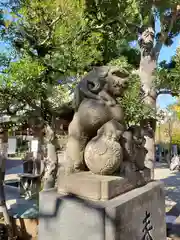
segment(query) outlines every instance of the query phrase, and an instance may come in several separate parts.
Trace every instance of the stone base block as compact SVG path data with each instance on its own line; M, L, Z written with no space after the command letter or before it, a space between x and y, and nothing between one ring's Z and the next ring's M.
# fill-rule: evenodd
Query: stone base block
M147 239L156 240L166 240L165 208L165 199L163 187L163 184L158 181L154 181L149 183L146 185L137 189L132 190L113 199L105 201L92 201L80 198L76 196L62 196L54 189L40 193L40 212L38 238L40 240L86 240L84 239L93 240L143 240Z
M67 175L60 174L58 184L58 192L62 194L66 194L70 193L75 194L81 197L94 200L108 200L113 198L133 189L138 186L146 184L150 179L150 170L148 169L143 170L145 171L137 172L131 173L131 177L127 178L116 176L109 176L97 175L90 172L84 172L74 173L70 175L66 176Z

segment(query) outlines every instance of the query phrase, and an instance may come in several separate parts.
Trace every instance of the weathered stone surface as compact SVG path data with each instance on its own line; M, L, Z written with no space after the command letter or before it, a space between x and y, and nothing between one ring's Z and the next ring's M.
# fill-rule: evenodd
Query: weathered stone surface
M166 240L165 209L165 199L163 187L163 184L158 181L154 181L144 186L107 201L92 201L86 200L73 196L72 197L68 196L64 197L57 193L55 189L40 193L40 214L38 238L40 240L82 240L86 239L91 240L139 240L148 239L147 236L143 238L146 232L144 229L148 221L150 221L148 227L152 226L152 229L148 231L152 238L149 239L158 240ZM145 221L146 214L150 217Z
M120 169L121 162L123 161L123 149L120 144L119 141L122 135L124 130L124 126L113 119L113 120L110 121L104 124L97 132L97 136L91 139L88 143L85 149L84 155L84 159L89 170L93 173L103 175L113 175L119 169Z
M140 180L145 178L143 177L146 176L146 181L148 176L147 177L148 173L147 171L140 171L142 172L138 172L134 173L133 179L128 180L128 178L121 177L117 176L113 176L97 175L90 172L80 172L71 174L67 176L62 174L61 173L58 182L58 192L63 194L66 193L70 193L78 195L78 196L94 200L106 200L111 199L117 196L133 189L141 184L138 185L138 181L139 181L143 182ZM149 173L149 179L150 177L150 171Z
M136 171L138 170L133 170L133 163L129 161L126 161L122 163L122 168L120 172L120 176L121 176L128 179L130 183L131 183L135 186L142 186L144 185L151 180L150 171L150 169L146 168L145 168L142 170Z
M69 125L68 132L68 139L66 149L66 158L68 163L66 171L70 173L79 171L83 171L89 166L85 166L84 161L84 153L88 142L96 136L97 132L103 125L112 120L114 120L120 123L124 121L124 115L122 106L118 102L116 98L122 96L127 86L127 82L130 74L117 67L102 66L95 68L85 76L78 84L74 94L75 112L73 119ZM92 161L96 161L97 158L104 149L103 144L108 151L107 155L103 152L104 155L103 170L104 175L108 174L109 175L117 169L121 160L122 153L120 146L116 146L116 152L120 147L120 151L116 157L120 160L115 159L115 163L112 157L109 158L110 152L114 154L114 149L112 149L112 138L110 145L104 143L104 141L97 141L94 147L98 149L95 159L91 158L91 153L86 152L86 160L90 166L90 168L92 167ZM88 169L93 172L102 174L98 167L96 168ZM104 167L104 161L108 166L108 168ZM114 133L114 129L112 134L118 135L118 133ZM108 129L108 136L110 133L110 129Z
M150 221L148 227L152 226L152 228L149 232L153 240L165 240L166 238L165 210L165 199L163 187L163 184L159 182L151 182L145 186L137 189L137 188L112 200L111 204L106 210L106 214L110 215L114 219L116 219L117 226L115 229L113 224L109 220L106 222L106 239L113 239L112 237L116 236L118 240L122 240L129 239L135 240L152 239L147 237L143 239L145 232L145 227L147 222ZM149 213L150 217L145 222L145 218ZM121 204L117 204L121 198ZM109 226L107 223L109 221Z

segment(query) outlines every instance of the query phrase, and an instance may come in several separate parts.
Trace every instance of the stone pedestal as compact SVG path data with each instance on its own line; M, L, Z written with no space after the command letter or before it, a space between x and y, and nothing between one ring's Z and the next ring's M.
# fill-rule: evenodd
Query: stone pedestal
M133 189L139 186L145 185L146 183L150 181L150 170L148 169L142 170L144 171L131 172L130 176L127 177L113 176L97 175L90 172L84 172L74 173L67 176L63 174L63 173L59 175L58 186L58 193L63 194L67 194L69 193L78 195L80 197L93 200L108 200L120 195Z
M40 213L38 239L41 240L86 240L84 239L93 240L144 240L148 239L157 240L166 240L165 209L165 197L162 183L158 181L153 181L142 187L137 188L107 201L94 201L83 199L73 195L69 196L63 196L58 193L56 189L53 189L40 193Z

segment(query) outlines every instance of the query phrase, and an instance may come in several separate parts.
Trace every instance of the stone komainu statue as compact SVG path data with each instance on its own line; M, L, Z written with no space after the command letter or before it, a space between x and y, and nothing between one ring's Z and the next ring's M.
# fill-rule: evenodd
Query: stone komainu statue
M75 90L74 99L74 107L76 111L77 111L80 105L84 98L92 99L97 100L102 100L106 101L107 104L116 104L114 97L121 96L122 91L125 86L128 75L129 74L125 72L121 72L117 67L113 67L104 66L100 67L96 67L81 80Z
M134 147L132 138L126 139L130 143L122 145L121 142L124 137L123 136L125 130L123 109L117 101L117 98L122 96L127 87L129 75L128 73L116 67L102 66L100 67L96 67L83 78L82 79L77 86L74 96L74 101L75 113L72 121L69 126L68 133L68 139L65 156L68 164L66 170L67 173L89 170L93 172L93 173L111 175L118 171L120 172L120 167L124 153L130 151L124 148L131 146L131 149L135 149ZM128 156L133 156L132 151Z

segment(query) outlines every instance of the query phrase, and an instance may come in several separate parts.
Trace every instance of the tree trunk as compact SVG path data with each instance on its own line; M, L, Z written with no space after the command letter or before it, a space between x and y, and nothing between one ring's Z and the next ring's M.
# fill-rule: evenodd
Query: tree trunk
M139 74L141 82L141 86L143 91L144 97L143 99L145 104L146 104L152 108L156 111L156 105L157 93L154 84L154 72L157 66L157 62L160 50L162 46L163 45L159 42L156 43L156 46L154 46L155 34L153 28L148 28L143 32L140 40L139 43L141 50L141 59L140 63ZM145 147L146 148L148 152L145 159L145 166L151 169L151 178L154 179L154 175L155 153L155 136L156 122L155 118L150 118L152 119L144 119L141 123L141 125L144 129L146 142Z
M48 125L48 126L45 127L45 131L46 135L45 137L47 145L47 170L45 173L44 189L46 190L47 189L54 188L55 186L58 169L58 159L56 150L57 148L57 142L55 132L52 127Z
M8 133L6 130L2 130L0 134L0 169L1 167L0 176L0 206L2 210L4 219L6 224L8 228L10 237L13 237L13 232L12 223L9 215L8 212L5 199L4 181L5 175L5 168L7 156L8 138Z

